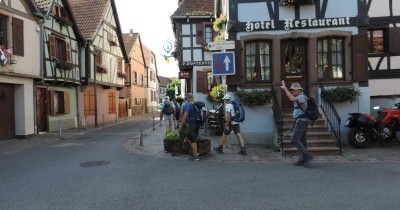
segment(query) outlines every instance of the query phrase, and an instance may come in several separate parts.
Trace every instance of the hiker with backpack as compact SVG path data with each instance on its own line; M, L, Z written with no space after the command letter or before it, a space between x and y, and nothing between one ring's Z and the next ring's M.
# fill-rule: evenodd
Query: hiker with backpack
M173 103L171 102L169 97L167 95L161 105L161 117L159 117L165 121L166 131L166 133L170 131L172 131L173 119L175 111L175 108Z
M214 150L220 153L223 153L223 146L227 141L227 139L232 130L233 130L238 140L239 146L240 144L240 149L239 154L243 155L247 155L246 149L242 135L240 133L240 126L238 121L243 121L244 119L244 110L242 106L240 105L239 101L235 101L238 103L232 103L232 98L229 94L225 94L225 95L222 99L224 100L225 110L225 124L223 132L223 136L221 137L220 142L218 146L214 147ZM240 110L241 108L242 116L237 116L240 115Z
M293 118L295 119L293 128L293 132L291 141L293 144L301 153L297 162L295 162L295 165L302 166L306 164L314 158L309 152L307 148L307 130L310 120L305 113L307 109L308 103L308 97L304 94L303 89L299 83L292 83L289 89L287 88L284 79L281 82L281 88L286 94L290 101L292 101L294 107L293 114Z
M199 158L199 154L197 148L197 143L196 143L198 139L200 126L201 126L201 122L198 121L198 113L196 110L195 104L193 98L193 96L187 93L185 99L187 100L183 106L182 105L183 113L180 125L179 124L180 129L183 129L183 125L188 124L188 134L186 138L185 136L185 141L190 141L192 152L192 156L189 160L197 161L201 160Z

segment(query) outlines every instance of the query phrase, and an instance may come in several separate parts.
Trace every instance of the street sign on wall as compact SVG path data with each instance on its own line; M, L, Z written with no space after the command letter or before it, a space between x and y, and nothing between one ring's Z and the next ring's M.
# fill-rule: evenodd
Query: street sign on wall
M234 52L214 52L216 53L212 53L212 71L214 75L234 75L235 73L235 57Z
M235 49L235 41L223 41L221 42L209 42L207 45L208 50L213 51L220 50L224 50Z

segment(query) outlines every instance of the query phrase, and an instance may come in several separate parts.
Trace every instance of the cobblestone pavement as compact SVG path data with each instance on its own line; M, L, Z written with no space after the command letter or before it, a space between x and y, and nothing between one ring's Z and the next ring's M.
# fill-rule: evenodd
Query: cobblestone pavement
M341 162L345 163L356 162L381 162L385 161L390 162L400 162L400 141L395 140L382 146L373 143L369 148L357 149L345 144L341 156L315 156L313 162ZM244 161L249 162L294 162L298 158L295 156L291 157L285 156L264 145L247 145L247 155L246 156L238 154L239 148L236 144L237 140L235 135L231 134L228 139L228 143L232 143L225 146L223 155L211 150L209 154L199 157L203 161L213 161L236 162ZM176 156L169 153L164 152L163 143L164 126L156 126L156 130L150 129L146 130L142 141L144 145L140 146L139 142L135 139L127 142L128 146L127 147L132 151L139 154L153 156L161 158L183 159L187 159L189 155L180 155ZM205 136L205 138L211 139L212 147L218 145L220 136Z

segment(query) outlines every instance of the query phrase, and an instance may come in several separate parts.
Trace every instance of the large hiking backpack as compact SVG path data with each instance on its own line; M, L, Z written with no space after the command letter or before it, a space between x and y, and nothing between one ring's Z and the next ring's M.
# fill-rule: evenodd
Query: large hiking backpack
M205 107L205 103L201 101L197 101L193 103L193 107L194 111L192 113L195 115L190 117L191 118L190 121L196 123L201 124L205 122L206 121L206 117L204 113L203 115L202 108Z
M301 117L305 117L313 121L314 121L321 117L321 115L319 111L318 106L316 103L314 98L310 97L307 96L307 106L306 110L303 110L298 102L297 101L298 106L304 113L299 116Z
M164 104L163 109L163 113L167 115L170 115L174 113L174 109L171 102L169 101L165 101Z
M245 111L243 106L239 99L235 99L231 101L232 106L233 104L234 110L234 116L232 116L232 121L237 122L243 122L245 119Z

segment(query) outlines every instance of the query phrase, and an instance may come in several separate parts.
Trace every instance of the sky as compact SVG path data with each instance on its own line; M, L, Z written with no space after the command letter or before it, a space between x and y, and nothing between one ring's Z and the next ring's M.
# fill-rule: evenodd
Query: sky
M170 40L174 41L174 37L170 17L177 8L177 0L114 0L117 6L118 14L123 34L124 33L129 33L131 28L135 32L140 33L141 40L149 49L155 53L158 71L158 75L166 77L178 77L179 70L177 61L175 61L172 57L167 65L163 56L164 52L163 47L164 43Z

